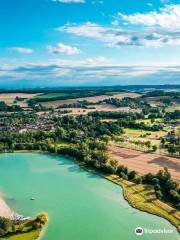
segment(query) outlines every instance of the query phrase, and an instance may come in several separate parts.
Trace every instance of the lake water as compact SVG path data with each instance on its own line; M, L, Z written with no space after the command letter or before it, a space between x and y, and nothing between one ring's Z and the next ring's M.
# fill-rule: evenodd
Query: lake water
M166 220L150 214L144 213L132 208L124 199L122 193L122 189L118 186L102 178L95 174L90 173L82 169L68 158L42 154L28 153L13 153L11 154L0 154L0 191L4 193L7 201L15 211L26 216L35 216L41 212L47 212L49 217L49 224L41 240L134 240L138 239L147 240L158 240L162 239L169 240L175 240L180 238L175 228ZM145 234L142 236L135 236L134 229L139 226L150 229L169 229L174 232L171 234ZM30 200L31 197L35 198L35 202Z

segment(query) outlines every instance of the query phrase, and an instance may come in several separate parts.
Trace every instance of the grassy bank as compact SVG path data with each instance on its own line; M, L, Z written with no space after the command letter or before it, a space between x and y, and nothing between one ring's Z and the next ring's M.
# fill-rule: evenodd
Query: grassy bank
M82 163L80 163L79 166L90 172L99 174L99 175L112 182L122 187L123 189L123 193L124 197L128 202L131 206L139 210L155 215L162 217L166 219L173 225L177 228L178 232L180 232L180 212L169 205L157 199L153 186L141 184L136 184L121 178L116 175L106 175L94 170L94 169L87 167Z
M4 238L0 238L0 240L35 240L39 237L40 233L40 232L39 230L35 230L28 233L20 234L19 234L9 237L5 238L7 237Z
M120 178L115 175L111 175L109 176L103 176L107 179L119 185L123 188L123 193L125 198L129 203L131 206L140 210L143 211L162 217L166 219L174 225L180 233L180 212L163 202L157 199L155 192L153 187L149 185L145 185L132 183L128 181L124 180Z

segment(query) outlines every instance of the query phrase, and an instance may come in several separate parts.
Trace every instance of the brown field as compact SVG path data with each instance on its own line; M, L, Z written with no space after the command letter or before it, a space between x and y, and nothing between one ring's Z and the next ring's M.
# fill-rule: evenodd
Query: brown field
M179 110L180 112L180 105L175 105L170 107L169 106L166 110L169 112L172 112L176 110Z
M109 154L112 159L114 159L118 160L120 165L121 164L127 166L130 170L134 170L138 172L138 173L142 175L146 174L150 172L152 173L156 173L161 169L165 167L167 167L169 170L173 178L174 179L180 183L180 160L176 158L158 155L159 154L145 153L135 150L128 149L126 148L122 148L114 145L110 145L109 148Z
M136 98L141 96L139 95L141 94L133 93L122 93L120 94L119 94L111 96L104 95L92 97L83 98L82 97L80 101L81 101L85 100L89 102L93 102L96 103L96 102L111 98L115 98L122 99L126 97Z
M171 105L168 109L169 112L169 110L172 111L176 110L176 108L179 110L178 107L180 103L180 101L176 99L176 100L171 97L167 96L160 96L156 97L147 97L143 100L145 100L150 104L155 106L159 106L163 105L162 103L162 99L170 99L171 101L172 107ZM174 108L175 108L174 110L170 110Z
M75 99L58 100L54 101L42 102L40 103L44 106L51 106L58 107L59 105L75 103L79 101L86 101L95 103L106 99L113 98L124 99L122 98L128 97L135 98L140 97L140 94L134 93L121 93L123 94L119 94L111 96L104 95L92 97L79 98Z
M83 108L64 108L61 110L69 110L73 111L69 114L78 115L84 115L89 113L90 112L98 111L100 112L102 111L107 112L105 111L112 112L140 112L140 110L138 109L131 109L128 107L122 107L118 108L108 104L101 104L97 105L93 105L92 108L87 109Z
M34 94L20 93L4 93L2 94L1 92L0 97L0 101L4 101L7 104L11 105L13 104L16 97L25 98L27 99L32 98L35 96L39 95L39 92L38 94ZM19 102L17 103L23 107L27 105L26 103L22 101L23 102Z

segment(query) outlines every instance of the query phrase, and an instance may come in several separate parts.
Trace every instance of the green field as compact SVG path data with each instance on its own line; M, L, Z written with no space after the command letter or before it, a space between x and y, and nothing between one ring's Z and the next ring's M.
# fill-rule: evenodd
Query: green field
M41 99L46 99L47 98L52 99L58 97L70 97L71 94L69 93L46 93L48 94L43 94L36 97L36 98Z
M124 128L125 134L126 135L130 135L135 137L139 137L146 134L151 134L151 131L142 130L138 129Z
M103 90L77 90L67 91L51 92L42 94L37 96L38 97L33 98L33 101L40 102L45 102L58 100L73 99L85 97L92 97L96 96L105 95L112 96L120 93L124 93L124 91L114 91L113 89L111 90L107 90L101 89Z
M10 237L4 238L0 238L0 240L34 240L38 238L39 236L39 231L30 231L32 232L21 234L15 235Z
M128 128L123 128L124 132L122 135L116 136L115 135L115 140L118 144L119 146L124 147L145 151L149 151L149 148L144 145L143 144L143 143L148 142L150 142L151 146L156 145L157 149L157 153L158 152L160 151L159 146L160 148L160 138L166 135L167 134L166 131L162 130L158 131L149 131L145 130ZM139 143L138 145L136 144Z

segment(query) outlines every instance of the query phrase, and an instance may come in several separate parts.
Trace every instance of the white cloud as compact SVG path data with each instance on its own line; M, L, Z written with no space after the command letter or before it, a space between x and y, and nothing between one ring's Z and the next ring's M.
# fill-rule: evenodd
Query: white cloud
M107 58L103 56L96 56L98 57L90 58L86 58L82 60L75 60L77 61L61 59L60 58L56 59L52 59L49 61L53 64L65 67L70 66L73 68L76 67L86 67L88 68L94 66L108 66L112 64L111 59Z
M33 53L33 49L20 47L13 47L8 49L15 51L19 53L29 54Z
M136 13L131 15L127 15L120 13L117 14L111 24L111 26L102 26L95 23L88 22L80 25L74 24L67 24L64 26L57 28L58 31L67 33L82 37L91 38L104 42L106 47L114 48L122 46L128 46L151 47L176 46L180 46L180 5L172 5L166 6L158 11L151 11L147 13Z
M66 3L85 3L85 0L52 0L53 2Z
M75 55L81 53L80 49L76 48L78 47L74 47L67 45L66 45L62 43L58 43L56 47L50 45L48 46L47 47L50 53L57 54L62 54L71 55Z
M103 37L104 33L106 33L106 28L100 26L96 24L89 22L86 23L81 25L69 24L68 24L62 27L57 28L58 31L60 31L74 34L78 36L91 37L95 38L100 39Z
M100 57L90 58L85 59L84 63L85 63L86 66L89 65L93 66L104 65L108 64L111 60L111 59L106 58L102 56L98 56Z
M180 75L180 71L179 66L137 66L116 66L112 65L106 66L102 63L97 66L92 65L87 63L88 60L86 59L77 65L76 60L74 64L70 61L65 60L63 65L61 62L57 63L53 63L49 62L45 63L35 63L13 66L15 67L4 68L0 65L0 85L1 87L4 81L6 87L7 85L7 81L11 82L17 80L17 82L14 86L16 87L18 82L24 85L22 86L26 86L26 82L30 86L34 85L32 84L43 86L49 85L53 86L64 85L68 86L68 83L75 85L79 83L84 84L93 84L97 86L102 80L103 85L107 83L108 84L122 84L129 83L133 84L138 83L149 83L149 82L157 84L161 83L169 83L170 79L172 83L178 83ZM103 57L99 57L101 61L104 60ZM51 82L48 80L51 79Z
M158 27L171 31L180 31L180 5L168 5L167 7L161 8L159 12L155 11L152 11L148 13L136 13L131 15L127 15L120 13L117 15L121 18L129 23L133 25L139 25L151 27Z
M110 48L114 48L122 46L128 46L151 47L160 47L168 45L173 46L180 45L180 32L173 32L157 29L155 28L153 29L145 27L143 28L136 28L136 30L123 28L119 28L118 21L114 21L110 27L101 26L94 23L87 22L87 23L80 25L72 24L68 24L64 26L57 29L59 31L64 32L78 36L86 37L95 39L104 42L106 46Z
M147 6L151 6L149 7L153 6L153 4L149 2L148 4L147 2Z

